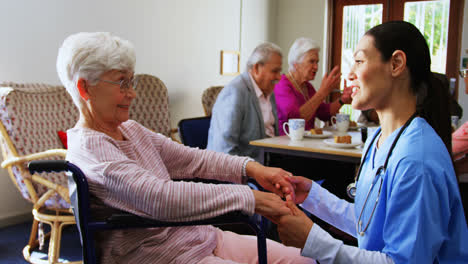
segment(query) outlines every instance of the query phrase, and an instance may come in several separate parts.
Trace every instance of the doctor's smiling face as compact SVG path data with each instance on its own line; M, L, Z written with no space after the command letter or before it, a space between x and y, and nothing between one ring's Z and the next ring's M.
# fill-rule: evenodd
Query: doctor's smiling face
M365 35L358 43L354 56L354 63L348 76L349 79L353 88L352 99L352 107L356 109L365 110L373 108L377 109L385 107L387 100L392 92L391 87L391 65L390 61L386 62L384 61L381 53L375 46L373 36Z

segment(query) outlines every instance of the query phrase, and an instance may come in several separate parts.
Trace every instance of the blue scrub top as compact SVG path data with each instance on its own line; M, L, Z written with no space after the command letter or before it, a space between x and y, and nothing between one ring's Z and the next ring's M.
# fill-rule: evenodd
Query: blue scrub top
M362 230L369 222L369 227L363 236L357 234L359 247L364 249L383 252L392 258L395 263L468 263L468 231L459 192L457 181L450 156L443 142L430 125L422 118L415 118L401 135L391 155L385 172L376 176L376 170L384 164L389 150L399 130L394 131L377 150L375 146L377 139L370 147L368 155L364 157L361 174L357 186L357 194L355 200L355 215L357 223L362 209ZM379 198L373 217L370 218L377 198ZM374 187L369 191L372 181L376 181ZM380 182L382 182L380 197L378 197ZM373 136L381 132L379 128ZM367 204L363 207L368 194Z

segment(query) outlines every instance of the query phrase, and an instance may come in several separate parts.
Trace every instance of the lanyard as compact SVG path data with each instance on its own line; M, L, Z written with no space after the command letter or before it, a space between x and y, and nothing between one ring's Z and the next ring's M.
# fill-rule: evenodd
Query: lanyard
M383 166L381 166L377 169L372 182L359 216L357 224L358 224L357 229L358 232L362 237L369 226L369 225L372 218L378 202L383 182L383 179L380 180L380 184L376 200L370 216L368 221L364 228L362 228L362 223L361 218L371 192L376 182L377 176L381 174L386 172L387 165L392 152L396 145L401 135L411 122L416 116L418 114L414 113L406 122L400 130L393 142L390 148L386 158ZM356 183L359 179L361 172L363 163L361 163L359 167L358 172L356 176L355 182L350 184L347 188L347 192L349 197L354 199L356 194ZM364 161L371 147L378 135L378 132L372 139L363 157L363 161Z

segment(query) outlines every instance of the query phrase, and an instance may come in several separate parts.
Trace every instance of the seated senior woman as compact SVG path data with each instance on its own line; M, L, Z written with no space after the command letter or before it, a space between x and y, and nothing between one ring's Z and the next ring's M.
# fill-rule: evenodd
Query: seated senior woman
M343 104L347 104L351 103L351 89L346 87L340 98L331 103L325 103L324 100L334 88L337 88L340 81L341 75L337 66L328 74L323 77L319 91L316 91L310 82L315 79L318 70L319 54L320 47L316 41L308 38L297 38L291 47L288 55L289 73L282 75L281 79L276 85L274 91L276 100L278 115L279 127L281 128L288 119L297 118L302 118L306 120L305 129L308 130L314 127L315 116L324 121L329 121L331 117L337 113ZM285 135L284 131L280 128L280 134Z
M338 87L341 77L338 67L334 67L330 73L324 75L320 88L317 92L309 81L314 80L318 69L319 55L319 44L310 38L297 38L291 47L288 55L289 73L283 75L275 87L274 92L276 100L279 129L280 135L284 135L283 125L288 119L299 118L305 119L305 127L306 131L314 127L315 116L324 121L329 121L331 117L337 113L343 104L347 103L351 103L351 88L346 86L340 98L331 103L324 103L325 99L335 87ZM315 180L323 179L324 175L327 175L323 186L340 197L346 199L346 195L344 190L349 182L351 182L354 176L354 165L346 162L323 160L312 160L307 158L297 157L292 158L285 156L271 155L270 160L270 164L275 164L279 167L292 172L296 175L303 175Z
M171 140L160 134L152 132L136 122L129 119L129 108L136 95L134 89L137 82L134 78L135 55L132 43L107 33L79 33L70 36L65 40L58 53L57 66L58 75L80 111L80 117L75 127L67 131L69 142L67 160L77 164L86 174L92 196L91 202L95 212L106 214L116 209L130 212L142 216L165 221L186 221L210 218L230 211L241 210L247 214L260 213L270 217L271 208L279 209L282 213L291 213L278 195L252 190L244 184L208 184L178 181L172 179L204 178L243 183L249 175L267 189L274 190L274 185L281 184L279 195L292 194L292 187L284 178L291 174L281 169L265 167L246 157L237 157L215 152L186 147ZM108 231L99 234L98 241L101 263L257 263L256 238L219 230L212 226L190 226ZM275 263L316 263L300 256L299 249L282 245L273 241L267 241L268 259Z

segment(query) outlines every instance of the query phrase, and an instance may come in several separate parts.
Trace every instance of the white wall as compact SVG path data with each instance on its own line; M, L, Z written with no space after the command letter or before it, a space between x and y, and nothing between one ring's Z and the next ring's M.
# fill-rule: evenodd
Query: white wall
M288 0L278 0L277 17L274 23L274 27L276 28L274 41L282 48L284 58L283 59L283 72L288 73L288 67L287 58L289 50L295 39L302 37L308 37L317 41L321 44L324 43L324 27L326 0L315 1L305 0L296 0L292 1ZM320 85L323 74L323 67L319 67L317 77L312 83L317 90L320 86ZM320 55L320 64L325 62L323 49L322 45Z
M459 77L458 78L459 85L458 88L459 88L458 93L458 101L461 106L463 109L463 116L461 122L460 120L460 125L468 121L468 94L465 93L465 84L463 79ZM465 1L464 12L463 23L462 40L460 65L463 57L467 58L468 56L468 1Z
M246 71L246 63L249 56L257 45L265 41L273 41L274 28L271 25L272 18L276 9L276 0L242 0L241 45L241 72Z
M248 1L236 0L170 0L149 0L129 1L125 0L77 1L47 0L38 1L20 0L0 0L0 37L0 81L59 83L55 68L56 52L66 36L79 31L109 31L129 40L135 45L137 54L136 72L152 74L161 78L168 88L170 100L171 123L175 127L179 119L204 115L201 100L202 91L211 85L224 85L234 77L220 75L220 53L221 49L238 50L241 42L241 65L244 70L245 59L257 44L270 38L270 13L275 7L275 1L263 0ZM23 201L4 169L0 169L0 224L19 215L30 212L30 205ZM242 27L241 31L241 11L242 13Z

